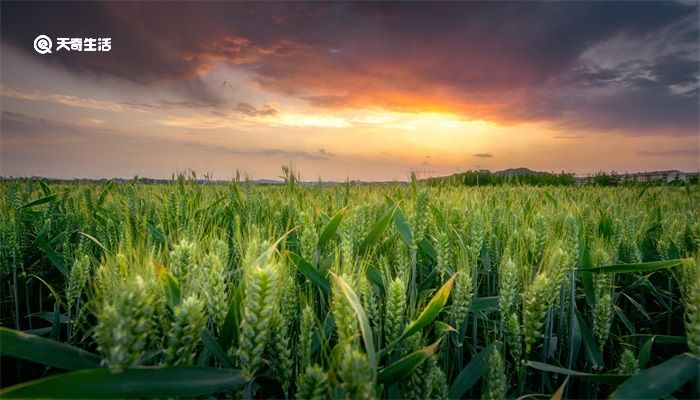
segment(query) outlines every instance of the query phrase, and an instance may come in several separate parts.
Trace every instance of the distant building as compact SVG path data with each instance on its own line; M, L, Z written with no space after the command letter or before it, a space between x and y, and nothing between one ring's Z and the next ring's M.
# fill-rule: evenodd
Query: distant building
M682 181L686 181L686 175L684 172L676 170L669 170L665 171L641 172L621 175L621 179L628 180L639 182L658 181L665 182L669 182L677 180Z
M693 181L698 179L700 172L686 172L675 170L668 170L664 171L638 172L633 173L615 174L607 175L602 173L602 177L607 177L621 183L628 182L656 182L669 183L675 181ZM587 176L578 176L574 177L574 181L577 185L581 185L595 182L598 176L589 175Z
M580 186L581 185L587 184L590 180L590 176L574 176L574 182L575 184Z

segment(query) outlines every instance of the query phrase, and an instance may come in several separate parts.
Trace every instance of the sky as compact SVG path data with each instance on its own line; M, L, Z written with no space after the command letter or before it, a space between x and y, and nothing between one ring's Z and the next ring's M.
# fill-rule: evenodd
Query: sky
M2 1L0 12L0 175L70 178L150 177L163 179L187 168L225 180L239 172L255 179L280 177L282 165L291 165L306 180L406 180L413 171L421 177L448 175L463 170L527 167L537 170L586 174L601 171L629 172L674 169L693 171L700 170L700 1L668 1L654 2L390 2L384 3L264 2L149 2L51 3ZM57 38L111 38L111 50L95 52L56 50ZM53 51L43 55L34 50L34 40L43 34L53 41Z

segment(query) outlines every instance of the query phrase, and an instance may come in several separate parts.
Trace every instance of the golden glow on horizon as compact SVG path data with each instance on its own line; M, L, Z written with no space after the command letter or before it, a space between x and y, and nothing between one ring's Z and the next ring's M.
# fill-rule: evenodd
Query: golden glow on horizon
M406 130L431 130L436 128L469 130L476 129L480 130L494 128L496 124L483 120L469 120L454 114L430 112L400 112L373 108L348 111L333 111L327 110L323 113L312 114L308 113L282 112L270 116L245 118L249 120L274 126L311 127L348 128L358 128L367 127L386 128Z

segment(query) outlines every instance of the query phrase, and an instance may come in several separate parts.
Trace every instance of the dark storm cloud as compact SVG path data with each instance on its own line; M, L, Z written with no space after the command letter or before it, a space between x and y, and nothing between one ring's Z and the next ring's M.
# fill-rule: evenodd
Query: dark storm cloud
M516 118L526 118L556 120L564 128L587 128L596 130L620 132L633 135L656 134L660 132L667 135L697 135L699 127L700 105L698 94L700 63L691 59L689 54L674 54L667 57L660 57L653 60L623 65L616 70L575 68L562 78L569 87L599 90L593 94L571 90L562 90L566 85L550 86L542 90L536 91L523 103L513 109Z
M676 52L649 60L637 60L619 65L615 68L596 68L576 66L557 78L560 83L581 87L597 88L608 87L639 88L654 87L668 87L674 85L696 85L700 77L700 64L697 51Z
M265 88L308 101L312 105L329 108L376 107L410 111L429 109L500 121L555 120L567 126L643 128L648 122L652 127L686 131L697 126L697 112L688 113L697 103L698 51L680 50L667 57L644 59L626 66L604 67L579 64L582 54L592 47L617 37L645 41L665 35L669 49L698 44L697 5L668 2L570 2L310 3L287 2L281 3L2 3L2 40L50 63L61 65L77 74L116 77L146 84L177 82L197 101L215 105L219 100L215 92L198 78L218 61L247 70ZM42 33L50 36L113 37L113 47L110 53L67 53L41 56L32 52L33 37ZM576 90L610 88L599 104ZM236 112L257 113L258 109L238 104ZM671 85L688 85L686 93L669 90Z
M677 85L693 83L697 83L699 74L699 67L698 60L690 58L687 54L678 53L658 60L651 68L651 73L655 80L664 85Z
M61 64L78 73L91 73L99 76L110 75L138 82L146 82L173 77L183 77L192 73L198 66L197 60L185 60L169 40L163 40L169 34L163 22L156 19L156 15L138 11L145 8L133 3L112 4L108 3L6 2L2 6L2 40L33 53L32 41L38 34L45 34L52 38L61 37L111 37L113 41L112 51L104 53L68 52L58 53L42 58L50 62ZM184 9L177 13L168 13L167 19L183 28L184 36L188 33L182 17L190 12L190 6L183 4ZM166 13L169 6L163 4L161 10ZM171 39L178 40L178 36Z
M82 2L77 3L45 2L2 2L2 41L24 50L46 62L61 66L76 74L98 78L112 77L140 83L176 82L175 88L200 101L216 105L221 99L198 78L195 72L202 64L200 60L188 59L181 49L196 46L197 40L206 40L212 37L212 32L207 31L207 35L198 34L199 30L189 29L189 21L202 17L206 20L206 15L200 13L199 8L183 3L178 5L178 12L168 13L171 6L164 4L155 7L147 4ZM65 52L40 55L33 51L33 39L42 33L53 39L55 47L57 37L97 38L106 37L112 38L112 49L108 52Z
M561 79L566 83L581 87L605 87L620 80L623 76L619 70L608 68L596 68L574 67L569 73L564 75Z

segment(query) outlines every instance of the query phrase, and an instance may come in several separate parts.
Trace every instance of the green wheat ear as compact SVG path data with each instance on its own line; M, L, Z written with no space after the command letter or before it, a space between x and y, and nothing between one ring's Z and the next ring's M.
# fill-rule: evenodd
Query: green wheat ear
M304 373L300 376L298 384L298 389L295 397L300 400L319 400L328 398L328 378L326 373L319 365L308 365L305 370Z
M299 213L301 227L300 232L300 239L301 253L304 258L314 266L316 263L316 249L319 237L315 225L313 215L303 211Z
M332 313L335 320L337 334L339 343L352 343L356 341L355 337L359 330L357 318L351 305L340 289L334 287L332 294ZM349 281L346 276L342 276L348 283Z
M207 291L206 302L206 308L208 313L212 318L214 324L218 327L222 326L228 310L228 283L226 277L227 273L224 264L219 256L220 252L216 251L206 256L202 263L202 267L207 274L205 287Z
M298 366L297 371L302 371L303 368L311 364L311 351L312 341L316 326L316 318L314 310L310 305L306 305L302 310L298 345Z
M435 366L435 361L432 356L418 365L410 374L407 380L404 381L403 390L405 397L412 400L420 400L429 398L432 390L432 377ZM418 338L415 334L411 348L415 348L420 347Z
M276 278L272 265L266 263L261 266L249 268L246 273L245 299L240 328L240 334L238 356L241 368L246 376L253 377L262 363L262 357L269 335L271 320L275 305L274 289Z
M500 349L500 345L497 342L489 356L487 364L486 383L483 387L482 394L482 399L486 400L491 399L505 399L507 394L508 384L503 357Z
M504 321L504 334L509 347L511 356L514 361L519 362L522 354L521 327L519 318L517 312L513 312L508 315Z
M499 291L498 302L500 315L502 319L505 319L511 312L519 286L519 281L517 268L512 259L509 257L503 259L503 262L499 266L498 273L499 271Z
M518 272L515 264L510 257L504 258L499 266L499 293L498 298L499 314L503 323L503 329L505 340L509 348L513 360L519 361L522 351L522 343L520 339L521 330L519 318L514 306L516 295L520 286Z
M602 349L609 336L613 315L613 305L611 292L607 291L597 297L595 306L593 310L593 331L596 338L598 340L599 346Z
M340 379L340 386L344 393L344 398L350 400L358 399L359 400L374 399L375 395L374 378L375 372L371 367L368 359L366 355L358 349L347 346L339 365L338 376Z
M292 357L292 351L288 328L285 320L279 311L274 313L271 321L270 338L268 345L268 353L274 375L282 385L285 396L288 394L291 383L292 374L294 365L294 361Z
M229 246L224 240L220 239L215 239L211 244L212 251L219 259L225 265L227 265L229 257Z
M139 365L144 355L149 342L151 330L153 323L151 319L153 307L152 289L146 284L141 276L137 275L133 278L133 282L128 282L116 291L114 299L105 299L111 303L105 303L102 309L97 314L98 323L95 329L95 338L98 348L103 355L103 363L110 368L118 369L132 367Z
M452 259L452 255L450 243L450 239L448 235L445 231L440 230L437 234L436 241L437 263L437 268L441 282L444 281L445 277L448 273L448 269L453 267L451 266Z
M700 357L700 258L691 261L685 266L687 278L684 303L685 309L685 327L688 347L692 353Z
M430 398L438 400L444 400L448 399L448 387L446 377L444 371L440 367L436 365L432 370L431 381L431 391Z
M170 253L170 261L169 266L172 274L181 282L185 282L188 275L194 267L194 244L184 239L177 243Z
M466 269L457 273L455 284L455 291L453 297L452 315L454 322L454 327L459 330L466 319L472 302L473 292L473 287L471 274Z
M86 255L81 255L83 256L77 257L71 269L68 281L68 286L66 290L67 304L70 309L80 296L87 281L90 270L90 258Z
M523 310L522 333L524 338L525 348L525 355L529 354L535 342L542 334L542 330L548 307L548 288L550 281L544 273L539 273L528 287L523 295Z
M620 357L619 364L617 371L621 374L625 374L632 375L636 374L639 370L638 362L633 352L627 347L622 353Z
M201 335L205 328L207 319L202 302L196 296L190 295L174 308L172 325L169 334L166 360L166 364L175 366L184 365L188 366L192 365L196 352L197 347L200 342Z
M400 278L396 278L389 284L386 303L386 312L384 330L386 343L390 344L397 340L402 333L406 309L406 286Z
M376 293L373 284L363 275L360 279L360 288L362 304L364 309L367 313L368 318L371 323L373 328L376 328L379 324L379 307Z
M593 331L601 349L602 349L609 336L613 317L613 304L612 297L613 279L611 275L603 274L599 274L594 277L594 286L596 302L592 308L593 320ZM592 252L591 256L593 265L607 265L612 263L611 257L608 254L602 247L597 246Z

